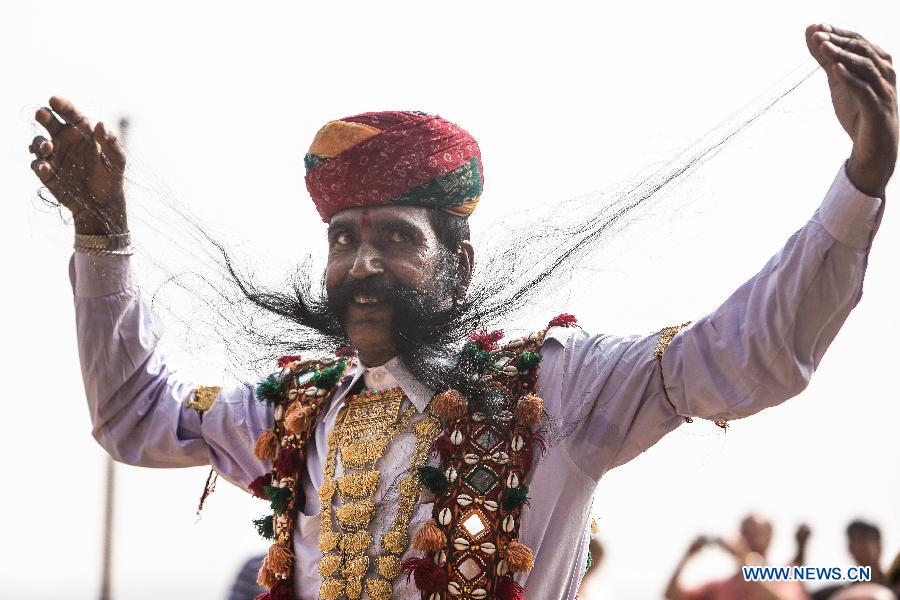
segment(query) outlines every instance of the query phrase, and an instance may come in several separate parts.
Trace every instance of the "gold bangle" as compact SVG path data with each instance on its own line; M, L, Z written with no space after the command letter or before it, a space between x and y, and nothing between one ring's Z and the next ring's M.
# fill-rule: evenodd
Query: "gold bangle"
M130 233L126 233L101 235L79 234L75 233L74 249L79 252L86 254L99 256L120 255L129 255L133 254L133 250L131 246Z

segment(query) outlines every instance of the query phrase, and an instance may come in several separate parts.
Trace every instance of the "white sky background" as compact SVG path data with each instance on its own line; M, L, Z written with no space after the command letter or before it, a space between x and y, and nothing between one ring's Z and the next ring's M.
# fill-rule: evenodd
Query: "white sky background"
M4 466L0 598L92 598L99 577L104 455L92 438L80 379L67 270L72 232L35 197L38 185L28 168L32 113L54 93L70 96L95 121L131 117L130 152L136 183L160 186L249 258L288 266L295 256L324 247L323 231L303 185L302 158L316 130L327 120L369 110L415 109L438 113L470 130L482 146L486 179L484 199L472 222L476 233L515 211L614 187L675 153L787 75L798 77L812 66L802 35L808 22L830 22L860 31L900 56L900 13L895 2L757 2L743 3L492 4L483 3L156 3L141 10L131 3L7 3L0 21L3 79L0 113L4 293L0 297L7 407L0 451ZM771 561L783 565L793 552L793 527L803 519L813 526L808 564L847 565L843 528L856 515L878 522L884 532L885 564L900 548L900 477L896 369L900 292L895 264L900 220L889 207L872 253L864 295L803 395L722 431L706 421L684 426L635 461L603 478L594 502L608 556L602 578L624 599L658 598L675 563L695 534L734 534L739 518L752 508L771 516L777 526ZM537 329L548 315L573 311L589 331L643 332L702 316L757 270L814 211L851 147L833 114L821 72L657 204L591 265L591 272L537 307L538 320L516 326ZM115 549L116 598L221 599L241 561L265 548L249 521L265 513L265 506L222 481L197 524L193 513L207 473L202 469L168 471L120 467ZM727 570L727 562L710 555L687 574L692 582ZM138 241L145 224L131 222Z

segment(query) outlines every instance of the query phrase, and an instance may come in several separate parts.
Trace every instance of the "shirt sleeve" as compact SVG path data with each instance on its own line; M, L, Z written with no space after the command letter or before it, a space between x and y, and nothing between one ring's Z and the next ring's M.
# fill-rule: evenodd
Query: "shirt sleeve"
M70 262L70 278L73 287L78 346L87 401L93 426L93 436L116 461L147 467L182 467L211 464L223 477L245 488L257 476L269 470L269 466L255 457L254 446L260 432L272 425L272 415L267 405L256 400L254 386L245 384L224 388L215 395L215 402L202 414L188 403L198 385L172 369L158 347L160 332L154 316L132 279L129 256L94 256L75 252Z
M594 477L639 455L690 416L719 421L738 419L778 404L800 393L807 385L820 360L861 295L869 249L883 212L883 201L857 191L841 169L822 204L809 221L766 264L762 270L737 289L720 307L691 324L641 336L590 335L580 330L550 329L542 351L551 395L560 395L559 415L571 414L567 447L574 462Z

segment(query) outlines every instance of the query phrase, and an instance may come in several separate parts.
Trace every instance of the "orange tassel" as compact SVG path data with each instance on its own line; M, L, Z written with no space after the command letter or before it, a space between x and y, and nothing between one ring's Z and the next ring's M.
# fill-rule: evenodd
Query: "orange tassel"
M454 421L465 417L468 411L468 403L464 396L455 389L450 389L437 395L431 402L431 410L433 414L446 421Z
M534 565L534 558L532 550L525 545L513 540L507 547L507 561L509 568L512 572L526 572L531 570Z
M271 429L263 431L256 443L255 450L255 454L257 458L263 461L269 460L273 460L275 456L277 448L277 438L275 434Z
M447 540L446 536L433 519L428 519L420 528L415 535L412 542L413 547L422 552L436 552L445 548L447 544Z
M270 588L276 583L277 579L273 573L267 569L264 564L259 571L257 579L257 583L263 587Z
M264 562L264 568L276 574L287 575L293 559L293 554L284 542L279 542L270 546L267 556Z
M541 421L543 410L543 400L539 397L533 394L528 394L520 400L516 408L516 416L519 422L531 429Z
M296 435L301 433L306 427L308 419L313 411L311 407L302 405L298 402L294 402L289 408L285 416L284 423L285 429L290 433Z

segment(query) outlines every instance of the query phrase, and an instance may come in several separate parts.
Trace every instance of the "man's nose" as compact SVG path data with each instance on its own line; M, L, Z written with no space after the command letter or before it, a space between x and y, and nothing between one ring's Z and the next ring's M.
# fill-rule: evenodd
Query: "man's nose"
M361 244L358 249L350 274L355 279L361 280L384 272L383 261L378 251L370 244Z

